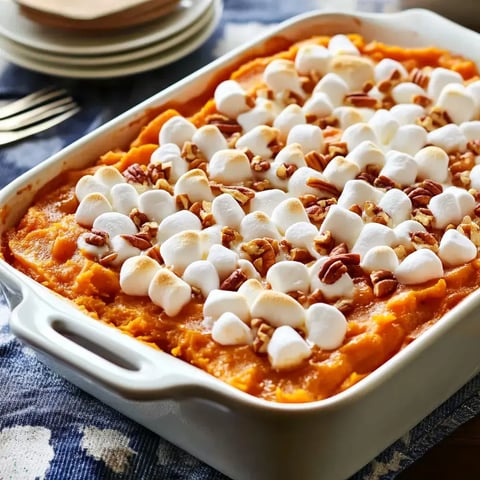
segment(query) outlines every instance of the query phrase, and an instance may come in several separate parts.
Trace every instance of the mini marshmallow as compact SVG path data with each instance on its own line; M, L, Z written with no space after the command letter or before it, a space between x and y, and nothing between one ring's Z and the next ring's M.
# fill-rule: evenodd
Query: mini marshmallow
M402 125L397 130L394 135L390 144L390 148L410 155L414 155L427 144L427 133L424 128L418 125Z
M75 221L79 224L86 227L92 226L97 217L105 213L112 211L112 206L104 195L100 193L88 193L81 201L75 213Z
M174 116L164 123L159 133L159 145L164 145L170 143L176 144L178 147L182 148L185 143L191 141L197 129L190 121L181 116Z
M242 295L246 298L248 305L250 309L257 298L265 289L262 285L258 279L252 279L247 280L242 284L238 290L238 293Z
M332 103L328 95L324 92L316 92L306 101L302 108L305 115L313 115L319 118L326 117L332 114L334 108Z
M180 177L176 183L174 189L174 193L175 197L186 194L191 202L200 202L204 200L209 201L213 201L213 196L209 184L209 179L203 170L199 169L192 169Z
M428 133L427 136L427 142L443 149L448 153L459 151L463 151L466 149L467 139L458 125L454 124L447 124Z
M247 259L239 258L238 261L238 268L247 278L248 279L254 279L259 280L260 276L258 272L255 268L253 264L248 260Z
M256 238L270 238L280 240L280 235L277 226L272 222L268 215L260 211L255 211L248 214L242 219L240 227L240 233L242 236L244 241L247 242Z
M333 306L325 303L317 303L310 306L307 311L306 318L307 339L322 349L327 350L332 350L340 347L344 340L348 326L347 321L343 313Z
M164 162L168 158L172 156L181 156L181 150L179 146L173 143L166 143L159 146L151 155L149 164L150 163L156 164Z
M428 96L429 96L435 100L438 100L444 87L449 84L463 84L463 77L459 73L449 69L440 67L432 70L430 74L430 78L427 89Z
M435 227L438 228L443 229L452 223L457 224L462 220L462 214L459 203L456 196L453 192L444 192L431 198L428 207L432 213L435 219Z
M449 186L444 189L444 192L451 193L456 197L460 210L460 214L462 218L467 215L471 215L476 205L476 202L473 196L467 191L465 189L454 186Z
M447 153L441 148L434 146L427 146L418 151L415 155L414 158L418 166L418 170L417 174L419 179L430 179L437 182L442 183L447 181L449 172L448 170L449 158Z
M377 63L374 68L374 72L375 82L379 83L385 80L390 80L394 76L398 76L404 79L408 77L408 73L404 66L399 62L395 60L388 58L384 58Z
M139 296L147 296L150 283L154 276L161 267L154 259L145 255L137 255L126 259L123 264L120 270L119 280L122 291L128 295Z
M133 245L122 235L117 235L110 239L110 244L111 248L116 254L115 258L112 260L112 264L116 266L123 264L124 261L132 257L140 256L141 250Z
M121 184L127 182L123 176L115 167L111 166L102 166L96 170L94 174L94 178L104 185L110 188L118 184Z
M347 143L348 150L351 151L360 144L365 141L369 141L376 144L379 142L373 129L369 124L362 122L350 126L343 132L342 137L342 141Z
M368 201L378 204L384 193L363 180L357 180L355 179L347 181L341 194L337 201L337 206L347 209L354 205L358 205L363 206L364 203Z
M149 285L148 294L153 303L163 308L167 316L173 317L179 314L183 307L189 303L191 299L191 287L184 281L167 268L162 268L156 272Z
M113 186L111 190L112 206L113 210L123 214L128 215L134 208L138 208L139 196L137 191L133 185L126 183L121 183Z
M417 96L427 96L425 90L417 84L412 82L401 82L392 88L391 95L396 104L407 104L414 103L414 98Z
M438 254L443 263L447 266L457 266L465 264L471 261L477 257L477 247L469 238L454 229L449 229L444 234L440 242Z
M429 249L423 248L410 254L403 260L394 273L398 281L405 285L414 285L441 278L444 274L442 263L438 256Z
M457 124L472 120L475 114L477 107L473 97L463 85L454 83L447 85L443 88L436 104L439 107L446 111L453 122Z
M202 248L204 252L208 252L213 245L222 243L222 234L223 226L215 224L200 231L200 234L202 242Z
M383 109L378 109L368 122L373 129L378 139L381 143L385 145L390 143L394 136L400 126L399 122L395 118L390 111Z
M275 158L274 162L272 164L272 168L275 166L279 166L285 163L294 165L298 168L302 167L307 166L305 159L305 155L301 145L298 143L290 143L282 148Z
M254 107L248 111L237 116L237 121L244 131L248 131L259 125L272 125L278 113L278 107L270 100L262 98L257 98Z
M304 154L314 151L320 152L323 150L324 144L322 130L317 125L305 124L301 124L293 127L288 134L287 140L287 144L300 144Z
M222 345L247 345L252 343L252 334L249 327L237 316L230 312L225 312L214 322L212 329L212 337L214 341Z
M252 318L262 318L271 325L275 327L279 327L283 325L288 325L294 328L298 328L304 325L305 312L302 306L290 296L281 292L273 290L263 290L257 297L253 303L251 309Z
M422 232L427 232L426 228L422 224L417 221L413 220L405 220L397 225L394 229L394 231L396 238L396 245L402 245L409 248L412 244L411 238L413 233Z
M312 291L319 289L327 300L334 300L342 297L347 298L352 298L355 291L355 286L351 277L345 272L336 282L329 284L322 282L319 277L319 274L324 264L328 259L328 257L322 257L309 267L309 271Z
M246 296L238 292L222 290L212 290L207 297L203 307L203 316L207 319L217 320L223 313L228 312L235 314L238 318L244 322L248 322L250 318L250 312Z
M412 156L402 152L393 150L387 151L386 162L380 173L380 175L384 176L404 186L414 183L417 175L417 164Z
M245 148L250 150L254 155L258 155L262 157L262 159L270 159L272 156L272 152L269 146L272 142L276 140L279 132L276 128L269 127L265 125L259 125L246 133L237 140L236 145L237 150Z
M480 190L480 165L475 165L471 171L470 172L470 178L471 188L478 190Z
M374 271L383 270L394 272L399 265L398 258L395 252L391 247L381 245L372 248L366 252L361 262L361 266L368 274Z
M219 151L227 149L228 145L224 135L220 131L216 125L204 125L198 129L192 137L192 141L200 150L205 157L209 160L211 160L214 154Z
M357 164L361 171L365 170L369 165L374 165L378 166L383 167L385 163L385 157L383 152L372 142L367 140L360 143L352 150L348 154L346 157L347 160Z
M234 228L238 230L240 227L241 222L245 215L244 211L236 200L229 194L224 193L214 198L211 207L211 211L217 224Z
M298 50L295 59L295 67L298 72L303 75L307 75L312 72L316 72L322 76L328 73L330 61L332 57L332 53L328 49L320 45L308 44L306 45L302 45Z
M271 218L272 222L275 223L280 232L284 233L287 228L293 224L300 222L308 222L309 220L308 216L302 203L298 198L288 198L276 206L272 213Z
M188 163L181 155L180 149L177 144L167 143L160 146L152 153L149 164L157 165L161 164L164 166L169 166L169 181L172 183L177 181L179 177L188 171L189 167Z
M465 122L460 125L460 129L468 141L472 141L480 139L480 120L472 120L474 121L469 121ZM479 84L480 86L480 81Z
M207 260L212 263L218 273L220 280L223 280L231 274L238 266L238 261L239 259L238 254L222 245L218 244L211 247L207 257Z
M363 228L353 246L351 252L359 254L363 258L370 249L379 246L392 246L396 240L396 236L393 229L381 224L375 223L366 223Z
M351 91L360 91L366 83L374 81L374 69L373 62L368 58L349 55L340 55L342 56L337 56L332 59L330 68L331 72L340 76L347 84Z
M205 299L212 290L220 289L220 280L216 268L210 261L204 260L197 260L187 266L182 276L183 280L193 287L199 289Z
M477 81L470 82L466 87L466 88L470 95L474 98L476 106L476 111L475 115L477 119L480 114L480 80L475 80Z
M93 223L93 229L108 233L109 237L112 238L118 235L125 234L130 235L134 235L138 232L135 223L126 215L116 212L105 212L98 216Z
M308 194L313 194L321 198L328 198L332 196L332 192L327 189L312 187L307 184L312 179L318 179L326 183L326 179L321 173L314 169L309 167L301 167L296 170L290 178L288 182L288 191L290 196L297 197Z
M80 202L88 195L94 193L103 195L107 200L110 195L110 187L104 184L98 179L91 175L85 175L80 178L75 187L75 193L76 197Z
M328 181L334 185L340 191L343 189L347 181L352 180L359 174L361 170L357 164L339 155L330 160L330 161L324 169L323 174Z
M346 35L338 34L331 37L328 44L328 51L333 55L352 55L356 56L360 55L360 52L350 39Z
M359 108L348 106L339 106L333 109L332 116L338 120L338 125L341 130L345 130L352 125L362 123L366 121L362 112Z
M412 204L410 198L401 190L396 188L392 188L385 193L378 204L381 209L390 216L393 227L408 219L412 209Z
M166 266L171 267L176 274L182 275L187 266L193 262L202 259L203 254L202 243L202 238L199 232L194 230L187 230L177 233L163 242L160 246L160 253L164 261Z
M164 218L159 225L157 235L157 242L162 243L172 236L185 230L195 230L199 231L202 227L200 219L193 213L187 210L181 210Z
M415 124L417 119L421 117L425 114L425 109L419 105L415 104L399 104L393 106L389 111L397 122L401 125Z
M329 231L337 242L344 242L351 249L363 229L364 225L361 217L355 213L350 211L347 209L337 205L331 205L328 210L325 218L320 227L319 232L322 233Z
M247 96L245 91L239 83L233 80L227 80L218 84L214 93L214 98L217 110L231 118L235 118L240 114L248 110L249 108L247 101Z
M290 132L295 126L300 125L306 125L306 118L304 113L302 109L299 105L295 104L291 104L287 106L278 114L273 123L273 127L279 131L280 137L286 139ZM292 141L289 143L293 143L293 139Z
M267 350L270 362L273 368L277 370L281 370L295 367L299 365L311 355L311 351L305 340L292 328L288 326L281 326L275 330L268 344Z
M250 212L260 211L270 216L277 205L288 198L288 195L284 191L277 189L273 189L269 190L266 190L255 193L255 197L251 199L250 204Z
M267 281L271 286L273 290L285 293L296 291L308 292L310 287L310 281L308 268L302 263L295 261L286 260L286 261L277 262L268 270L266 278Z
M227 185L245 181L250 178L252 173L251 171L249 159L244 152L234 149L218 150L212 157L209 163L209 175L212 180L220 182Z
M285 238L293 247L298 248L302 248L308 250L310 254L314 257L318 257L318 254L314 248L314 241L318 234L318 230L316 226L309 222L300 222L289 226L285 233Z
M176 206L174 197L164 190L148 190L140 195L138 199L138 209L142 212L151 220L160 223L168 216L173 214L176 210Z
M270 62L269 62L264 71L263 78L268 87L272 89L276 93L282 93L286 91L291 91L303 97L305 94L301 85L301 81L299 77L293 61L285 59L276 59Z
M345 95L349 92L349 88L346 82L339 75L329 72L318 82L313 91L313 95L317 93L322 92L326 94L329 98L333 106L336 107L342 105Z

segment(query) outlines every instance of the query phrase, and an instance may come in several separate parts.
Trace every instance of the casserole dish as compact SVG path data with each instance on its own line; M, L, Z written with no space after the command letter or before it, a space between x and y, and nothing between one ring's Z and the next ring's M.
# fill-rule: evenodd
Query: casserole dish
M479 296L473 294L405 349L362 381L332 398L307 404L295 405L272 404L236 390L191 366L164 353L153 350L128 337L85 316L35 282L2 262L3 281L12 306L11 328L16 335L37 350L41 358L67 378L85 390L235 479L254 478L344 478L357 470L452 394L479 370L478 338L479 326L474 316ZM455 36L459 53L470 57L469 46L478 39L476 35L428 12L411 11L395 15L364 15L314 14L298 17L284 24L259 41L236 51L126 113L15 181L1 193L2 229L14 226L40 188L62 171L85 166L110 149L129 144L144 123L158 111L177 103L203 103L205 99L198 92L197 85L214 85L247 57L265 55L278 41L288 43L318 32L329 34L358 32L367 38L408 46L435 45L449 49L449 38Z

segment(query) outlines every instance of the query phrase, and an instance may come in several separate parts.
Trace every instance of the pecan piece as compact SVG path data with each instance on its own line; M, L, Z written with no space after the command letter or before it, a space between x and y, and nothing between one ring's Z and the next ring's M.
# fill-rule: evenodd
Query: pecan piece
M340 193L336 186L329 182L320 178L314 177L309 177L306 182L306 185L309 187L314 188L333 196L338 197Z
M259 238L251 240L250 242L242 244L241 249L249 256L251 261L261 276L265 276L271 266L275 265L276 259L276 254L273 242L265 238Z
M122 234L121 237L123 238L134 247L139 249L141 250L145 250L151 247L152 246L151 242L141 236L128 234Z
M226 193L230 195L241 205L245 205L250 200L255 197L255 192L253 189L243 186L232 185L228 186L212 182L210 186L213 192L217 194L222 193Z
M240 287L247 279L246 275L241 269L236 269L220 284L220 290L237 291Z
M410 232L410 236L413 245L416 250L423 248L427 248L437 253L439 247L438 242L436 238L432 233L419 231L420 232Z
M98 262L103 266L108 266L118 257L118 253L113 251L109 251L111 252L108 252L100 258L99 258Z
M364 92L360 92L356 93L351 93L346 95L344 100L346 105L347 105L359 108L365 108L376 109L378 106L378 102L376 98L370 96Z
M149 220L148 216L136 208L133 208L129 214L130 219L132 220L137 227L137 228L141 228L141 226L145 223L149 221Z
M95 246L103 246L107 244L108 238L109 237L107 232L99 230L92 229L92 231L86 234L85 233L84 239L86 243Z
M276 173L276 174L280 179L285 180L291 177L298 167L294 164L287 163L283 163L277 168Z
M378 270L370 273L370 279L372 283L374 296L378 298L382 298L391 294L397 289L398 282L392 272L385 270Z
M358 266L360 263L360 255L352 253L342 253L330 257L322 266L319 272L318 276L321 281L327 284L332 284L339 280L341 276L349 271L349 267Z
M267 348L275 329L263 320L264 319L257 318L253 318L251 321L251 327L254 332L254 338L252 346L253 349L256 353L263 354L267 353Z
M241 236L238 231L237 231L231 227L225 226L227 227L223 227L221 232L222 238L222 245L228 248L230 248L232 244L237 242L241 240Z
M146 171L146 166L135 163L128 167L123 171L123 175L127 181L127 182L140 184L147 185L150 183L148 175Z

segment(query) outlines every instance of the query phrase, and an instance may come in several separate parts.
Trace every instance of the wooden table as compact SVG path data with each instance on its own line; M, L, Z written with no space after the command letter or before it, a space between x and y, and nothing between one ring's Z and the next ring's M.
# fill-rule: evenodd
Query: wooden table
M434 447L425 455L398 476L395 480L476 480L480 479L480 415L474 418L460 427L448 437Z

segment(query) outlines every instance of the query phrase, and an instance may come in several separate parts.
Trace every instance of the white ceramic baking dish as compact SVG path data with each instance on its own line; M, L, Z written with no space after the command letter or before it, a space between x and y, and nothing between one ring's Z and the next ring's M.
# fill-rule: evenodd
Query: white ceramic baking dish
M76 385L236 480L343 479L351 475L411 428L480 371L480 323L476 314L480 303L480 292L471 295L419 338L366 378L346 391L326 400L305 404L274 404L243 393L182 361L150 348L116 330L86 316L65 301L17 271L4 261L0 261L0 277L12 307L11 328L15 335L34 348L42 360ZM25 174L0 192L1 231L14 225L26 209L38 189L62 170L81 167L93 162L102 153L132 140L152 110L161 109L164 105L192 103L201 89L210 88L244 59L268 50L272 38L279 37L292 41L314 34L359 33L367 38L408 46L437 45L474 58L480 65L480 50L473 48L480 40L480 36L427 11L412 10L397 14L358 14L316 13L300 16L284 23L259 40L234 51L105 125Z

